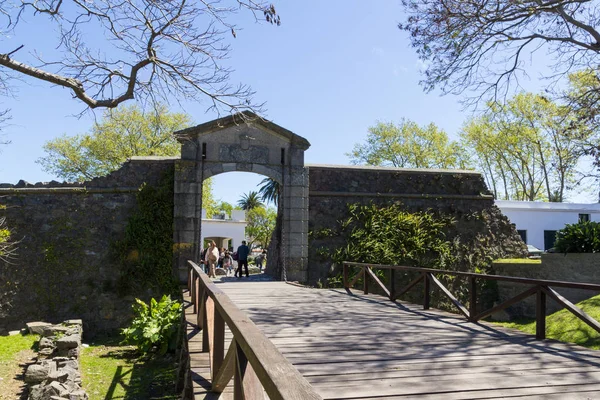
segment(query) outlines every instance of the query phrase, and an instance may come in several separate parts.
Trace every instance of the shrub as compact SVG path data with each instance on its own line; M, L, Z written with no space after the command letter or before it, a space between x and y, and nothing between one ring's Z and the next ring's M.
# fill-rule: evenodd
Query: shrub
M163 356L168 350L175 350L176 345L177 333L182 311L182 305L175 300L171 300L170 296L164 295L158 302L152 297L149 305L138 298L133 306L135 316L130 327L123 329L121 333L125 336L124 343L136 345L139 351L143 354L147 354L156 351Z
M568 253L595 253L600 252L600 222L581 222L574 224L568 224L561 230L557 232L556 237L555 248L557 252Z
M347 237L345 246L336 250L332 258L337 263L347 260L357 262L398 265L424 266L442 269L454 261L451 251L451 243L445 239L445 231L454 221L449 217L437 217L428 212L409 213L396 204L390 206L380 207L374 204L366 205L353 204L348 206L349 217L341 222L340 233Z

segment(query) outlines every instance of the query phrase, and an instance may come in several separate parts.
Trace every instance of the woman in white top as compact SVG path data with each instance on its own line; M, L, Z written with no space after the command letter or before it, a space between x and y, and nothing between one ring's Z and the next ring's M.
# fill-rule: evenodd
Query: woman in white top
M219 256L219 251L214 241L210 241L210 246L206 252L205 261L206 265L208 265L208 271L209 277L216 278L215 270L216 266Z

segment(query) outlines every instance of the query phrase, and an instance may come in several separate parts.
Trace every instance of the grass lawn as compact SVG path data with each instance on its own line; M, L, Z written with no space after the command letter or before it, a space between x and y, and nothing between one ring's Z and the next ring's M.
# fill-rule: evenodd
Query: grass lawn
M546 319L546 337L564 342L574 343L592 349L600 350L600 334L594 330L574 315L567 310L562 310L550 315ZM600 294L577 304L577 306L593 318L600 321ZM527 319L508 322L493 322L505 327L517 329L530 334L535 335L535 319Z
M91 400L120 399L178 399L175 390L176 368L174 356L167 356L149 360L139 357L134 346L120 346L113 340L103 340L84 348L81 355L81 369L83 385Z
M493 263L497 263L522 264L541 264L541 259L540 259L517 258L519 259L498 259L493 261Z
M19 398L23 390L24 384L22 380L22 375L24 371L22 364L29 362L35 355L34 346L38 339L38 335L16 335L12 336L0 336L0 399L12 400Z

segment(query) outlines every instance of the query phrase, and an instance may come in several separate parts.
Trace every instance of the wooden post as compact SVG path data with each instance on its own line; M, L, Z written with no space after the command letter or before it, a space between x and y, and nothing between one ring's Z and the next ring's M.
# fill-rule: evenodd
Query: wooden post
M540 287L537 292L536 311L536 339L541 340L546 339L546 294Z
M474 318L477 314L477 295L476 278L474 277L470 277L469 279L470 287L469 315L469 320L473 322L474 322Z
M349 266L348 265L344 263L343 266L343 284L345 289L347 289L349 288L348 283L348 270Z
M236 343L237 350L236 353L236 359L234 377L234 400L245 400L243 385L244 377L248 363L248 361L243 351L240 346Z
M362 267L365 269L363 276L363 290L365 295L367 295L369 293L368 280L369 279L368 274L366 271L367 268L370 268L366 266Z
M395 269L390 269L390 300L394 301L395 296L396 292L396 276Z
M424 273L424 292L423 309L427 311L430 307L430 284L429 273Z
M199 317L202 319L202 352L210 352L209 328L208 320L207 305L208 297L204 292L203 295L202 300Z
M212 363L211 372L212 379L214 380L215 376L221 367L224 357L225 335L225 323L223 318L216 307L214 307L213 345L213 354L211 354L211 359Z
M198 303L197 299L198 291L198 277L197 279L195 275L192 275L191 284L191 299L193 306L193 313L197 315L198 309Z
M188 291L191 291L191 283L194 272L193 268L190 266L189 268L187 284L188 288Z

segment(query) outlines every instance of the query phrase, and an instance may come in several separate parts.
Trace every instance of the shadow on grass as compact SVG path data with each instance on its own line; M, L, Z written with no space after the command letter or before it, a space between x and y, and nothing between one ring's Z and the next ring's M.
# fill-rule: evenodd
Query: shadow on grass
M103 400L122 399L177 399L178 397L175 392L176 372L175 356L170 354L164 356L146 357L141 357L135 349L112 349L99 357L125 361L126 366L118 365Z

